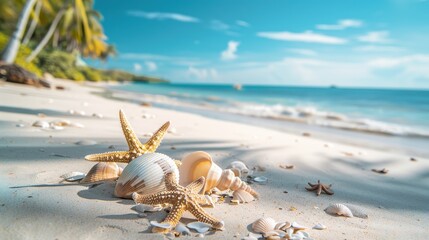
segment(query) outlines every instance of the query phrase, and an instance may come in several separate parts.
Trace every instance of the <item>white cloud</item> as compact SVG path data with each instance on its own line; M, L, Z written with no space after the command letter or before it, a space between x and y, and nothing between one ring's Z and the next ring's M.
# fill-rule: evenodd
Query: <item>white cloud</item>
M287 41L309 42L313 43L334 44L343 44L347 42L347 40L345 39L330 36L321 34L314 33L310 31L307 31L302 33L284 32L260 32L256 34L260 37L276 40Z
M128 11L127 14L133 16L138 17L142 17L147 19L156 20L173 20L183 22L199 22L199 19L195 17L190 16L177 13L154 12L136 11Z
M119 55L120 60L121 59L128 60L137 60L154 61L158 61L167 62L174 65L187 66L193 66L202 65L206 63L206 62L201 60L197 58L188 57L176 56L171 56L154 54L144 53L124 53Z
M416 55L411 55L399 57L379 58L373 60L369 62L370 67L381 68L395 68L401 66L406 66L412 64L423 64L427 66L429 66L429 55L423 55L420 54Z
M393 41L390 39L389 38L389 32L387 31L371 31L373 32L369 32L366 34L358 37L358 40L363 42L376 43L388 43Z
M142 66L140 64L136 63L135 62L133 66L134 70L134 71L138 72L142 70Z
M289 52L290 50L290 52L306 56L314 56L318 54L314 51L309 49L288 49Z
M316 28L322 30L342 30L348 28L354 27L355 28L359 27L363 25L363 22L359 20L351 19L345 19L337 21L337 24L332 25L322 24L316 25Z
M240 43L235 41L229 41L228 44L227 49L221 52L221 59L225 61L229 60L233 60L237 58L236 52L237 52L238 47Z
M186 73L189 77L194 77L200 80L211 79L216 79L218 75L218 73L216 69L212 68L201 68L189 67Z
M236 23L238 26L244 27L248 27L251 25L247 22L242 20L237 20Z
M354 48L354 50L362 52L398 52L405 51L405 49L399 47L391 46L370 45L365 45L367 46L362 46Z
M219 20L212 20L211 23L211 28L214 30L220 31L224 31L230 29L230 26L227 24Z
M146 61L145 63L146 67L150 72L155 71L159 68L158 67L156 63L151 61Z

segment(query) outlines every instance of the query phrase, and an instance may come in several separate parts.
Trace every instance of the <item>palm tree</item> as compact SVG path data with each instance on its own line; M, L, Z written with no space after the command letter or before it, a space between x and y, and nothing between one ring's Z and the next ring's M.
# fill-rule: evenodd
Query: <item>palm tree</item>
M34 5L36 2L36 0L27 0L21 13L18 19L18 22L15 30L10 38L8 43L1 55L1 61L3 61L8 64L12 64L15 60L21 41L23 35L32 9Z

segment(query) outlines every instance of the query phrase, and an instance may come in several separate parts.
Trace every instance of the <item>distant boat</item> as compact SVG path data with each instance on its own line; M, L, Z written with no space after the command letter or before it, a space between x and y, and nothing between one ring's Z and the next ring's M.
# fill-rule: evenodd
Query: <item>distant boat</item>
M233 87L235 90L240 91L242 90L242 85L240 84L234 84Z

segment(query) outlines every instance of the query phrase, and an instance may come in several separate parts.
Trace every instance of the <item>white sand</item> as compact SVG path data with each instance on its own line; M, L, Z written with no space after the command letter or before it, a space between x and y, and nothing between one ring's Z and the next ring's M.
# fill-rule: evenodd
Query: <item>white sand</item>
M320 222L329 228L325 230L306 230L315 239L429 239L429 159L418 159L417 163L409 160L410 156L326 142L310 137L297 136L252 126L210 119L202 116L109 100L90 94L102 90L65 81L60 83L68 87L66 91L39 89L26 86L1 83L0 91L0 239L163 239L164 235L150 234L149 220L161 221L165 213L149 214L147 218L141 218L130 208L134 206L132 201L112 197L113 184L105 184L89 189L85 186L11 187L58 183L62 174L73 171L87 172L94 164L83 159L86 154L109 151L108 146L113 145L118 151L127 149L118 120L118 110L123 109L135 130L143 142L146 138L143 134L152 132L169 119L178 134L167 134L159 151L179 160L186 153L201 150L209 152L220 166L225 167L232 161L240 160L251 166L264 166L266 170L255 174L269 178L267 185L251 185L262 195L259 201L236 206L225 203L206 210L216 217L225 221L226 230L205 236L209 239L239 239L248 233L252 222L263 216L268 216L280 221L295 221L305 226L311 227ZM333 217L322 210L332 203L348 203L362 207L369 214L369 219ZM45 131L30 125L37 120L51 120L64 119L83 124L85 128L67 128L59 131ZM319 179L325 183L332 183L335 194L331 196L323 194L318 197L304 189L308 181L315 182ZM82 140L94 140L98 144L86 146L74 144ZM390 170L386 175L371 172L372 168L386 168ZM278 167L281 163L294 164L296 169L286 170ZM66 112L71 109L85 112L86 116L71 115ZM142 119L143 113L155 114L155 119ZM103 114L103 119L92 117L93 113ZM38 113L47 114L44 118L38 117ZM24 123L24 128L15 126ZM290 211L291 206L298 210Z

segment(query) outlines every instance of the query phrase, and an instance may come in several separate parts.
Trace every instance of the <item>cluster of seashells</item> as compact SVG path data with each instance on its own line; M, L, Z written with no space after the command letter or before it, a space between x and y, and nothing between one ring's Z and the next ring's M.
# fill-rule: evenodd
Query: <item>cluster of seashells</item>
M267 217L263 217L256 220L252 225L252 229L254 233L249 233L249 236L244 238L246 240L255 240L262 237L266 239L280 239L301 240L305 239L308 240L312 240L309 234L303 230L309 229L308 228L299 224L295 222L290 223L289 221L279 222L275 221L273 218ZM325 229L326 227L318 223L314 228L318 227L321 229Z
M47 121L43 121L39 120L34 122L32 125L33 127L37 127L46 130L62 130L66 127L73 127L80 128L84 128L84 125L80 123L74 122L72 122L68 120L62 119L64 120L57 120L49 122Z

